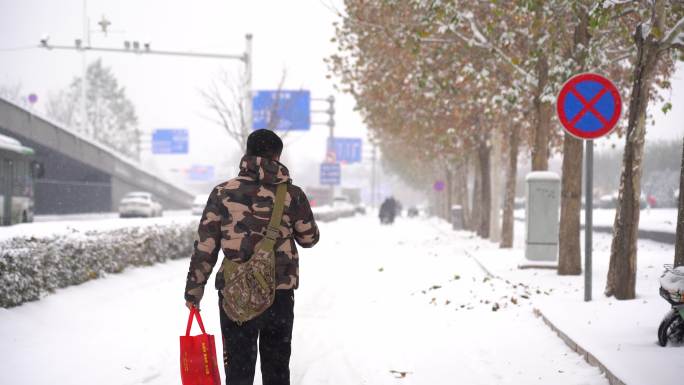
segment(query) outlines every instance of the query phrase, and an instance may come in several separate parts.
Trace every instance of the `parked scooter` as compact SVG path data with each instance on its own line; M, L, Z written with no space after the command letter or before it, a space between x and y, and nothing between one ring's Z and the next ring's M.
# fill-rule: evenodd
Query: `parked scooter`
M671 304L672 308L665 316L661 322L658 331L658 341L661 346L666 346L667 342L678 343L682 343L684 339L684 265L673 269L673 265L665 265L665 270L660 279L661 286L659 292L662 297Z

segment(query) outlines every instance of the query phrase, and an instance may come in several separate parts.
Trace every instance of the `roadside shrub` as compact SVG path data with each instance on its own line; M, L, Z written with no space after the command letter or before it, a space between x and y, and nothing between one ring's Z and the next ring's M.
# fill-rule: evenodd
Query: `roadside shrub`
M196 223L193 221L186 224L171 223L169 224L131 227L105 231L89 231L82 233L59 234L46 237L18 237L0 242L0 307L7 308L38 299L56 289L78 284L101 277L108 273L118 273L130 266L145 266L173 259L187 258L191 255Z

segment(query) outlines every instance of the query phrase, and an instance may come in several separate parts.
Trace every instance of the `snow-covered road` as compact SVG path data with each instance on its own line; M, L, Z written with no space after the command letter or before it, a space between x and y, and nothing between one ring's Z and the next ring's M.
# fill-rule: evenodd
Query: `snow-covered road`
M357 217L321 224L322 239L317 248L300 251L301 286L297 291L291 368L293 384L483 384L607 384L597 369L588 365L533 315L530 306L512 303L511 296L526 289L492 281L466 253L481 242L466 233L444 233L434 220L401 218L392 226L380 226L374 217ZM179 384L178 336L183 333L187 316L182 294L188 260L182 260L133 270L59 291L39 301L0 311L0 371L3 384L89 384L112 385L139 384ZM206 326L220 340L216 291L208 290L201 307Z

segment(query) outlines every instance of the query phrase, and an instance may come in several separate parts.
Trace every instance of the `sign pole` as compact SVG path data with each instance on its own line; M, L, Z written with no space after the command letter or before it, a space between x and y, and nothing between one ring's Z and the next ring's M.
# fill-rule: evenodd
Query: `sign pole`
M593 210L593 140L585 140L585 150L586 154L585 161L586 174L585 193L585 285L584 300L588 302L592 300L592 236L593 218L592 219Z

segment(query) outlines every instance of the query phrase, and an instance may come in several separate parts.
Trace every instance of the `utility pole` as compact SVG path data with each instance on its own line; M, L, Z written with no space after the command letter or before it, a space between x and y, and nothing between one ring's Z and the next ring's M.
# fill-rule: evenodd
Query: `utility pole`
M87 64L86 51L82 47L86 45L90 46L90 39L89 22L87 14L87 0L83 0L83 32L81 42L76 42L77 49L81 50L82 64L82 75L80 91L81 91L81 101L80 105L81 111L81 129L83 133L89 136L94 136L89 133L88 129L87 106L86 98L87 94Z
M328 121L324 123L312 123L315 124L326 125L329 129L329 133L327 141L324 162L329 163L336 163L334 143L334 137L335 122L334 118L335 110L334 106L335 100L334 96L332 95L326 98L312 98L313 101L324 101L328 103L328 108L325 110L312 110L311 113L326 113L328 116ZM334 199L335 191L335 186L331 184L330 187L330 195L331 203Z
M87 68L86 55L88 51L113 53L126 53L140 55L155 55L198 58L225 59L242 61L245 65L245 124L246 129L250 132L252 123L252 67L253 63L252 52L252 34L246 34L246 40L245 51L242 55L204 52L194 52L153 50L149 42L140 43L139 41L124 41L123 48L103 47L95 47L91 45L89 23L87 16L87 0L83 0L83 38L75 40L74 46L64 45L54 45L49 43L49 37L42 38L38 47L50 50L74 50L80 52L82 56L81 108L83 116L81 124L83 132L93 137L95 127L89 129L87 123L87 105L86 101L87 91ZM109 25L109 21L103 20L103 24ZM106 26L102 27L106 34Z
M329 128L328 149L328 154L334 154L335 149L334 148L334 133L335 123L334 116L335 112L334 105L335 99L333 95L330 95L327 99L329 106L327 111L329 118L327 124ZM335 195L335 185L330 184L330 192L331 200L334 201ZM337 162L337 159L334 161Z
M246 101L245 110L245 122L246 132L251 132L253 123L252 94L252 42L253 34L245 34L245 51L243 60L245 64L245 103Z

